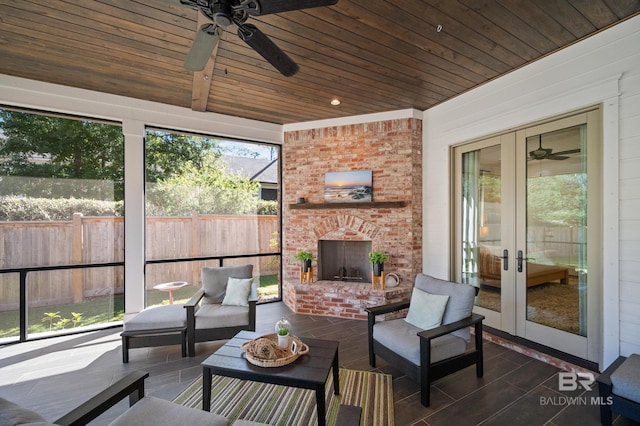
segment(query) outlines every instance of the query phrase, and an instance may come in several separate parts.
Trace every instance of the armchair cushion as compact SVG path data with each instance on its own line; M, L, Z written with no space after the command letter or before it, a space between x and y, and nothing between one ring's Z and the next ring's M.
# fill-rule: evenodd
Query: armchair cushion
M223 301L226 291L229 277L240 278L251 278L253 274L253 264L225 267L206 267L202 268L202 287L205 293L202 303L203 305L210 304L219 304Z
M449 301L446 306L442 320L442 324L448 324L469 317L473 308L473 301L475 297L475 288L469 285L463 284L458 284L442 280L426 275L420 273L416 276L415 287L421 290L431 293L449 296ZM466 342L470 341L470 330L466 328L464 329L455 331L453 334L464 339Z
M186 327L186 316L184 306L179 304L173 305L163 305L151 307L143 310L127 321L124 322L123 331L127 332L163 329L172 328Z
M224 417L208 412L183 406L164 400L147 396L139 401L111 423L110 426L121 426L150 424L151 418L154 426L170 426L182 424L187 425L198 425L225 426L229 425L229 421Z
M611 380L613 387L613 393L620 396L640 404L640 355L636 354L631 354L611 375Z
M449 297L448 295L433 294L414 288L412 294L409 310L405 319L406 321L422 330L432 329L441 325L443 316Z
M3 398L0 398L0 425L5 425L10 426L27 424L30 425L52 425L38 414L28 409L24 408L19 405L7 400Z
M394 320L377 322L373 330L373 339L418 366L420 365L420 339L416 336L421 329L409 323L403 319L396 319ZM431 362L433 363L465 352L466 348L466 343L463 338L448 334L432 340L431 349Z
M195 324L195 329L209 329L229 327L235 327L240 325L249 324L249 307L235 306L216 304L214 305L203 305L195 314L196 319Z

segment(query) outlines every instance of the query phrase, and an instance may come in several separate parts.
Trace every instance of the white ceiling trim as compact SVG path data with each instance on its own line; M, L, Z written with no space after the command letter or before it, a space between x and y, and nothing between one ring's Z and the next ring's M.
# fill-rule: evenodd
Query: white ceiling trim
M423 112L416 109L404 109L399 110L361 115L322 120L309 121L305 122L286 124L283 125L283 131L285 132L341 126L366 123L392 120L409 118L413 118L422 120Z

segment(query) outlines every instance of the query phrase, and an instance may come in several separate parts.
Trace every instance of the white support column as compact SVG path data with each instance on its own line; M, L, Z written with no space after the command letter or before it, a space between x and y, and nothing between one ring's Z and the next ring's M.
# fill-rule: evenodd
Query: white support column
M122 124L124 137L125 181L124 191L125 195L125 294L125 314L137 313L145 307L145 280L144 273L145 251L145 207L144 142L145 126L142 121L124 120Z
M620 178L619 168L620 164L620 132L619 128L620 116L619 96L609 98L603 102L603 142L604 154L602 160L603 192L602 197L603 212L602 247L603 259L602 278L602 340L598 343L602 350L599 367L602 372L620 355L620 248L620 196L619 192Z

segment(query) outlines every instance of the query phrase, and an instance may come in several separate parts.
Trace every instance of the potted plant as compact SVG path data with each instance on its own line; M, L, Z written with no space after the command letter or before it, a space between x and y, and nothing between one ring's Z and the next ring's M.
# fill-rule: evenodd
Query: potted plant
M288 348L289 340L289 334L291 326L289 321L283 317L282 319L275 323L275 331L277 336L278 346L285 348Z
M381 250L377 250L369 253L368 256L370 261L373 265L373 272L375 277L381 276L381 274L384 269L384 263L390 261L390 256L384 254Z
M294 256L294 258L302 262L302 268L303 272L308 272L312 262L313 256L313 254L309 251L304 249L300 249Z

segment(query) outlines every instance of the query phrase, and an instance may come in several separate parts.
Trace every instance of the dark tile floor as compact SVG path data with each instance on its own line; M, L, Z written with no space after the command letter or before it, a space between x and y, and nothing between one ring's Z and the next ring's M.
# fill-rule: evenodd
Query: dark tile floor
M122 364L119 328L0 347L0 396L14 401L38 412L49 420L54 420L130 371L140 369L151 373L146 382L148 394L171 400L201 374L200 363L220 346L220 342L201 343L196 345L197 357L181 359L179 346L135 349L130 351L130 364ZM558 368L490 342L485 342L485 375L477 380L473 366L437 381L432 390L431 405L428 409L419 403L419 387L381 359L377 369L394 376L395 424L399 426L412 425L575 425L586 426L599 424L598 406L590 403L596 392L559 392L558 387ZM294 314L282 302L258 306L258 332L271 332L273 324L284 315L292 322L294 333L301 337L306 336L340 341L340 365L345 368L369 370L367 349L366 322L362 321ZM127 408L127 402L123 401L92 424L105 424ZM635 424L622 418L617 418L615 425Z

